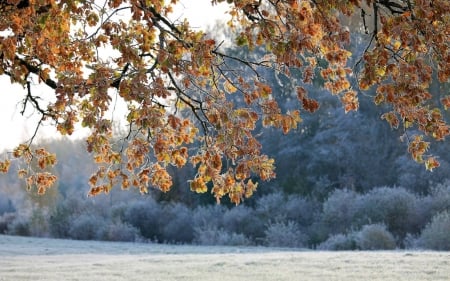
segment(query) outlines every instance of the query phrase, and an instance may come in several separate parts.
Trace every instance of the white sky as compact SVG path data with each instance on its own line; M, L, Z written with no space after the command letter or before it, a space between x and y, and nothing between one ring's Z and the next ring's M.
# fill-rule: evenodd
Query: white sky
M36 114L32 115L31 105L27 106L26 114L21 115L22 107L22 101L26 94L27 90L18 84L11 85L8 75L2 75L0 78L0 152L6 150L10 150L19 144L28 141L32 136L39 120L40 116ZM180 9L174 12L173 18L176 19L188 18L192 27L200 27L210 25L214 23L224 15L224 5L212 7L211 0L181 0ZM45 126L40 128L37 139L44 139L58 136L55 129L51 126ZM32 90L33 95L38 95L52 94L46 86L33 83ZM73 137L78 137L86 135L86 130L79 128L74 132Z

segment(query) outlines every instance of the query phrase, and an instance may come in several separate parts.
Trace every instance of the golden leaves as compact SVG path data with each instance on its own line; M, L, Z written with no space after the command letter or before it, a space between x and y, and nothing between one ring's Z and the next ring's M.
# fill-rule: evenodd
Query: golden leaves
M54 166L56 163L56 155L48 152L44 149L42 148L35 150L35 156L37 157L37 161L40 169L44 169L49 166Z
M52 186L53 186L57 179L57 177L47 172L41 172L34 174L27 178L26 181L27 185L27 189L30 190L33 185L36 185L38 191L36 192L40 195L41 195L45 194L46 190Z
M318 101L315 100L307 97L307 91L302 87L297 87L297 97L300 102L305 110L312 113L319 109L319 105Z
M13 154L14 158L25 163L27 167L26 169L18 168L18 177L25 179L27 189L30 190L34 186L36 186L38 195L42 195L45 194L46 190L55 184L57 177L51 173L46 171L56 165L56 155L50 153L43 148L40 148L32 150L27 144L22 144L14 149ZM10 165L10 160L5 160L4 162L0 162L0 172L6 173Z
M226 92L231 94L236 92L237 90L236 86L228 80L227 79L224 83L224 88Z
M128 148L124 151L128 159L127 168L130 172L144 164L145 159L149 153L150 151L148 142L140 138L135 138L130 144Z
M359 106L359 104L357 94L355 91L348 91L341 97L341 101L344 105L345 113L346 113L350 111L354 111L358 110Z
M10 165L10 161L8 160L4 160L6 161L0 161L0 173L7 173L9 171Z
M442 97L441 102L445 109L446 111L450 106L450 96L447 96L443 98Z
M272 92L272 88L267 84L257 81L255 81L255 85L257 89L257 93L258 92L260 97L264 99L268 98L271 94Z
M202 177L198 177L196 178L190 182L190 190L197 193L203 193L207 192L208 189L206 183L205 183L203 178Z
M393 112L387 112L389 113L385 113L380 117L383 119L387 121L392 128L398 128L399 126L399 120L395 113Z
M269 6L251 0L233 1L230 10L234 47L245 47L248 56L239 51L229 52L203 31L191 28L188 21L173 23L166 17L177 1L141 1L110 0L103 9L97 9L91 1L77 1L56 6L52 1L31 1L31 8L18 10L13 7L0 18L0 30L9 30L11 35L0 37L1 73L7 73L13 82L25 83L25 78L31 73L38 75L40 82L50 83L55 90L55 101L48 106L48 119L52 119L60 134L71 134L79 121L93 132L87 139L87 149L100 168L90 177L91 195L108 192L117 184L125 189L134 186L144 193L151 186L167 191L172 187L172 181L167 171L169 166L184 167L189 160L198 170L189 187L196 192L211 191L218 200L227 195L234 204L253 194L257 186L250 178L269 180L275 176L273 159L263 155L255 131L259 122L279 129L285 134L296 128L301 120L301 110L314 112L320 107L312 92L308 93L304 84L320 85L341 100L345 113L359 108L357 91L350 83L355 70L349 68L349 58L356 55L349 52L350 32L341 19L359 11L360 1L272 1ZM429 88L435 71L441 82L446 82L450 76L447 3L443 1L433 7L416 0L413 11L394 15L387 13L380 20L374 44L369 45L361 61L362 70L356 77L361 91L377 88L373 102L392 107L382 117L393 127L418 128L426 135L439 140L444 139L450 131L442 113L429 104L432 98ZM271 69L293 83L300 104L286 112L278 103L278 94L265 78L265 69ZM56 164L55 156L43 150L32 150L25 144L14 149L13 156L42 172ZM105 117L112 106L112 88L127 103L125 136L118 141L113 134L114 123ZM41 192L55 179L45 174L36 174L30 169L23 169L18 173L31 184L38 184ZM410 151L416 160L423 160L430 171L438 165L435 158L423 157L424 148L420 141L412 141ZM128 6L129 18L118 18L118 11ZM6 172L11 164L7 160L0 163L0 172ZM444 108L450 107L450 98L444 97L441 101ZM230 94L246 105L232 103ZM114 50L111 57L102 53L104 49Z
M439 167L440 165L439 161L434 157L428 157L425 161L425 166L427 170L432 171L434 170L432 169Z
M152 168L153 172L153 174L151 178L151 184L155 186L161 190L161 191L165 192L169 191L172 186L172 181L171 177L166 170L158 164L154 164Z
M420 163L424 162L423 161L423 156L428 149L430 144L431 143L423 141L423 136L418 135L417 134L409 144L408 150L411 154L414 160Z

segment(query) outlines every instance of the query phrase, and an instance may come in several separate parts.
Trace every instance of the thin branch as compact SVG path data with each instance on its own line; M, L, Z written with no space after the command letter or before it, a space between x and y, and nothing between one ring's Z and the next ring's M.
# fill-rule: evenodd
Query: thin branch
M130 63L127 63L122 70L120 77L119 77L113 81L110 85L110 86L115 88L118 89L119 89L120 84L123 78L128 70L128 69L130 65Z
M353 68L354 71L354 73L357 67L361 62L363 60L364 54L368 51L371 46L373 41L374 41L375 37L375 33L373 33L370 40L363 53L359 60L357 61Z
M373 33L376 41L378 41L378 10L378 6L376 2L373 2L374 21L374 28Z
M123 7L115 9L112 13L107 16L105 20L102 20L101 24L99 26L92 34L85 38L88 40L94 37L100 30L104 23L108 22L111 18L112 16L116 14L120 11L127 9L131 9L131 6L126 6L128 7ZM103 18L103 15L102 16Z
M201 107L202 103L199 101L195 101L200 104L200 108L193 105L190 101L186 100L184 96L185 96L192 100L190 97L185 94L183 90L179 87L174 78L170 72L168 72L169 79L170 79L175 88L177 93L177 97L183 102L191 108L191 110L196 118L200 121L205 135L207 135L208 131L208 129L206 125L206 122L198 115L197 110L201 109Z
M46 117L42 116L39 121L37 125L36 126L35 130L32 137L30 139L28 143L28 147L29 145L30 147L33 142L42 123L45 119L45 118Z
M31 138L30 138L28 146L30 146L33 142L42 123L46 118L48 116L54 117L52 115L40 108L39 104L36 99L36 98L32 96L31 91L31 82L27 81L27 95L25 99L23 109L21 112L22 116L24 114L26 107L27 104L29 100L32 102L35 109L39 111L42 115L39 121Z
M21 65L25 66L28 71L29 72L38 75L44 82L46 85L55 90L56 88L57 90L57 83L53 80L49 78L45 79L42 79L43 77L41 75L41 69L38 67L33 65L25 60L20 58L17 56L14 58L19 61Z

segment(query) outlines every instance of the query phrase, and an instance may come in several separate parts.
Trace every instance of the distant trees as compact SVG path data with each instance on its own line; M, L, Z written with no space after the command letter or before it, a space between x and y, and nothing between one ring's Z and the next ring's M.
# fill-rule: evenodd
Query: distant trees
M177 188L165 193L152 188L144 197L136 189L125 192L115 189L108 194L86 199L86 194L90 187L86 183L95 164L83 147L83 142L53 141L45 144L60 155L60 162L50 171L59 176L58 188L52 189L53 197L39 196L20 187L21 183L12 173L0 178L0 218L0 231L11 234L46 236L62 238L122 241L155 241L163 243L186 243L232 245L260 245L308 247L326 250L385 249L392 247L392 236L396 247L411 247L436 248L437 244L445 245L445 239L438 233L445 225L445 219L440 219L432 225L433 218L450 208L449 186L445 172L438 169L430 173L424 171L423 167L410 161L395 160L389 165L382 165L385 160L406 157L405 149L400 143L391 141L384 135L395 134L390 127L378 122L371 123L373 111L361 109L354 117L345 115L331 105L322 107L314 116L306 117L299 128L282 137L270 129L260 127L258 132L264 135L265 153L279 159L277 172L280 176L270 182L239 206L230 208L224 201L220 206L208 195L197 196L189 192L187 180L195 171L188 169L176 174L174 182ZM384 148L385 152L366 155L364 145ZM415 176L406 182L403 174L399 175L397 170L402 170L422 178L414 183ZM324 104L337 102L322 92L317 99ZM358 170L353 182L343 176L349 175ZM288 108L291 101L286 98L279 101ZM332 142L335 137L346 138L346 142ZM331 158L332 154L339 155L339 162ZM448 163L444 153L440 163ZM376 244L382 237L384 243Z
M266 194L259 193L239 206L218 205L213 202L200 201L193 202L190 192L175 198L164 198L155 190L143 197L139 192L123 192L117 189L108 194L86 199L85 194L89 187L74 184L73 178L67 176L67 182L61 176L60 184L64 189L55 189L58 197L56 204L40 205L34 202L35 198L27 195L25 189L15 188L17 194L5 193L0 202L0 232L15 235L46 236L60 238L118 241L150 241L162 243L184 243L208 245L260 245L282 247L303 247L325 250L371 250L401 248L422 248L442 250L447 249L448 208L450 208L449 181L430 185L426 193L416 194L413 187L366 187L360 191L343 188L336 186L325 194L296 194L288 189L289 193L281 192L282 188L272 187L265 188ZM79 183L90 176L89 169L85 169L86 161L72 163L71 170L77 173ZM72 151L81 160L90 158L82 149ZM56 173L65 174L65 166L57 166ZM6 189L5 177L0 182L0 192ZM291 162L292 167L301 165L303 161ZM270 182L276 186L281 180Z
M449 217L447 208L450 204L449 198L442 198L435 195L419 196L403 188L374 188L368 193L362 194L351 191L336 191L324 202L281 193L269 194L255 199L256 206L227 207L220 205L210 205L189 207L183 203L158 202L148 196L138 196L127 199L127 203L118 203L109 208L109 198L105 196L87 200L73 195L65 198L61 198L58 205L46 213L37 212L24 216L18 212L0 213L0 229L2 233L14 235L26 235L89 240L128 241L149 241L161 243L183 243L207 245L261 245L279 247L299 247L326 250L374 250L400 248L419 248L445 250L450 246L448 238ZM276 214L271 217L269 209L262 207L274 204L282 199L290 204L279 204L276 209ZM449 184L437 186L434 194L448 192ZM114 196L126 195L128 193L119 193ZM332 202L339 202L339 206Z

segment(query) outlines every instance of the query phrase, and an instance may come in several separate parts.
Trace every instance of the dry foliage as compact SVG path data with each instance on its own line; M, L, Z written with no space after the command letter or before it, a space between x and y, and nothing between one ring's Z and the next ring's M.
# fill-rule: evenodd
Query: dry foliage
M235 37L231 47L262 50L250 59L229 54L225 48L203 31L191 27L188 21L172 21L170 15L178 0L111 0L107 1L3 0L0 5L0 74L8 75L13 83L22 84L27 92L23 101L23 109L32 106L42 118L37 127L44 123L53 124L62 135L71 135L78 122L92 131L87 140L87 150L91 152L100 169L90 177L91 195L108 192L118 183L125 189L134 186L145 192L150 185L167 192L173 184L167 169L169 165L181 167L189 163L197 167L197 173L190 183L191 191L204 192L210 190L217 199L227 196L236 204L253 193L257 187L251 177L269 180L274 177L274 160L263 154L254 132L257 124L279 128L285 133L295 128L301 120L302 111L314 112L320 105L302 85L311 83L317 74L324 80L324 87L340 99L346 112L358 110L358 91L376 87L375 104L386 104L391 110L381 116L393 127L412 128L421 130L421 135L408 137L409 151L414 159L431 170L440 165L434 156L426 154L429 146L426 138L443 140L450 132L439 106L432 104L429 87L434 74L443 82L448 82L450 77L450 2L446 0L371 0L333 1L311 0L228 0L228 26ZM31 150L30 143L19 145L10 157L24 160L30 168L18 171L30 187L36 185L40 194L55 182L56 178L44 170L56 163L55 156L41 149ZM259 73L264 68L274 69L287 77L303 72L297 90L298 110L283 113L274 98L276 94ZM348 67L350 31L345 19L359 21L371 40L359 62L360 70ZM112 93L117 93L127 104L128 134L118 143L106 112L112 107ZM35 75L54 92L54 99L47 106L33 93L29 78ZM230 62L243 64L252 75L244 74L229 67ZM237 106L229 99L232 94L242 96L246 106ZM5 172L9 169L10 159L0 162L0 171ZM441 98L442 107L450 107L450 96ZM359 81L353 87L349 80L353 74ZM110 58L101 56L107 49L114 54ZM212 0L211 5L226 1Z

